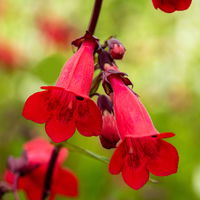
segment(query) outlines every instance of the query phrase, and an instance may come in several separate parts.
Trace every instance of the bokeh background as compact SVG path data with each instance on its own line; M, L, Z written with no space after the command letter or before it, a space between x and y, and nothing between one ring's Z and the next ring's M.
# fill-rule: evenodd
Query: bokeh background
M157 129L161 132L170 131L176 133L176 137L167 140L176 146L179 152L180 158L179 170L177 174L166 177L151 177L157 180L157 184L150 182L138 191L134 191L125 184L120 176L113 176L108 173L107 165L79 153L71 151L68 159L65 164L76 173L80 181L80 196L76 199L81 200L179 200L187 199L194 200L200 200L200 73L200 0L194 0L190 9L186 11L167 14L153 8L151 0L105 0L95 35L100 38L102 43L111 35L116 36L125 46L127 51L123 60L118 62L120 69L129 74L129 78L133 81L136 92L140 95L141 99L147 108ZM63 64L73 53L70 41L83 34L87 26L90 16L94 1L88 0L39 0L0 0L0 171L1 179L6 166L6 160L9 155L20 156L22 149L22 145L32 137L40 136L47 137L42 126L26 120L21 115L23 104L27 97L34 92L39 91L40 85L53 85ZM77 133L69 141L69 142L110 158L113 150L105 150L101 147L98 138L86 138ZM13 200L12 194L4 196L6 200ZM20 192L21 200L25 199L24 194ZM57 33L58 28L61 32Z

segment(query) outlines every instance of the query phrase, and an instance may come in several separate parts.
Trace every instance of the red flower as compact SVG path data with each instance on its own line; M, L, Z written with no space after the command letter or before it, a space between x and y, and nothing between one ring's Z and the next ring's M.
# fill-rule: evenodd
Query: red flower
M175 11L180 11L188 9L192 1L193 0L152 0L153 4L156 10L158 8L163 11L169 13L171 13Z
M21 55L20 56L19 50L15 49L12 45L7 42L0 41L0 66L4 67L5 68L11 70L9 69L13 69L18 67L22 65L23 65L24 60Z
M37 24L41 32L46 38L48 42L50 41L61 47L62 47L66 48L67 42L68 44L74 34L74 28L73 28L68 25L66 25L66 22L65 22L61 19L54 17L39 17L37 20Z
M31 120L37 123L46 123L45 129L47 133L51 138L55 142L61 142L66 140L70 138L74 133L77 128L80 133L85 136L96 136L100 134L101 130L102 122L101 115L100 111L96 105L88 96L89 91L91 86L94 69L93 53L95 48L95 44L93 40L85 40L79 49L64 66L59 78L55 86L50 86L40 87L46 91L44 91L35 93L28 98L25 104L23 112L23 116L27 119Z
M119 76L115 75L111 75L108 77L111 84L113 91L114 113L115 111L116 120L119 133L122 140L121 144L118 146L113 155L109 165L109 169L110 173L115 174L122 172L123 179L128 185L134 189L139 189L148 181L149 177L149 172L155 175L160 176L166 176L171 174L176 173L178 165L178 154L175 148L170 144L162 140L162 138L167 138L175 135L172 133L167 133L159 134L157 130L155 129L148 113L136 94L132 90L126 86Z
M42 139L37 138L29 142L25 145L24 149L27 155L27 160L28 164L26 165L31 166L35 165L39 167L37 167L19 177L18 184L18 190L24 190L29 200L37 200L41 199L43 193L45 176L50 158L54 147L48 142ZM53 178L52 176L50 191L49 200L54 200L57 194L62 195L68 197L74 197L78 195L78 181L76 177L72 172L67 169L61 168L61 165L67 156L68 152L65 148L62 148L59 153L55 166L53 173ZM5 179L9 184L13 184L16 175L10 171L5 172Z

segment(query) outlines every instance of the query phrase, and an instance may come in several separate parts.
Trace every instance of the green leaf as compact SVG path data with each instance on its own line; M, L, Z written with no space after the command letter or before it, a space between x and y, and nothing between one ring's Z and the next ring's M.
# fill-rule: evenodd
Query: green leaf
M59 54L55 54L48 57L47 57L38 63L33 70L33 73L39 77L40 79L48 84L53 84L57 79L59 75L60 71L66 60L65 56Z

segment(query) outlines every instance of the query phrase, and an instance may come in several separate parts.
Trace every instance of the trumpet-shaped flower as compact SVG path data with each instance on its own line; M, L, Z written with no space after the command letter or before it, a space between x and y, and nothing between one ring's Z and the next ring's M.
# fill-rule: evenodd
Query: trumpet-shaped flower
M44 123L46 124L45 128L47 133L51 139L55 142L61 142L66 140L70 138L74 133L77 128L80 133L85 136L96 136L100 134L101 130L102 122L101 113L99 109L93 101L88 96L90 89L92 81L94 69L93 53L95 49L96 45L93 39L89 39L84 41L78 51L67 61L62 70L55 86L50 86L40 87L46 91L38 92L30 96L27 100L24 106L23 112L23 116L27 119L31 120L37 123Z
M138 97L131 89L126 86L119 76L113 74L108 77L113 91L113 96L114 110L118 129L121 140L121 142L115 151L110 162L109 167L109 171L113 174L117 174L121 172L124 180L128 185L134 189L139 189L148 181L149 177L149 172L155 175L160 176L166 176L171 174L176 173L178 165L178 154L175 148L170 144L161 139L174 136L174 133L166 133L160 134L155 128L147 111L143 105L140 101Z

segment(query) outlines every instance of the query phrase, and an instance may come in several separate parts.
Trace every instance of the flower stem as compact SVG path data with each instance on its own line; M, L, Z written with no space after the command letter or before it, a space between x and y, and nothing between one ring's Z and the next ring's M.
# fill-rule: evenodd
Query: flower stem
M88 150L80 147L76 145L68 143L69 142L65 142L66 146L72 151L80 153L87 156L91 158L93 158L106 164L108 164L109 161L108 158L105 157L100 155L96 154L95 153Z
M58 145L56 146L55 146L53 151L52 152L51 156L47 170L45 178L44 187L42 196L42 200L44 200L48 197L50 193L50 189L53 175L53 173L55 166L57 158L58 157L61 146L62 145Z
M92 35L94 34L97 23L101 8L103 0L95 0L95 1L94 5L93 10L90 21L88 28L88 33L89 31Z

